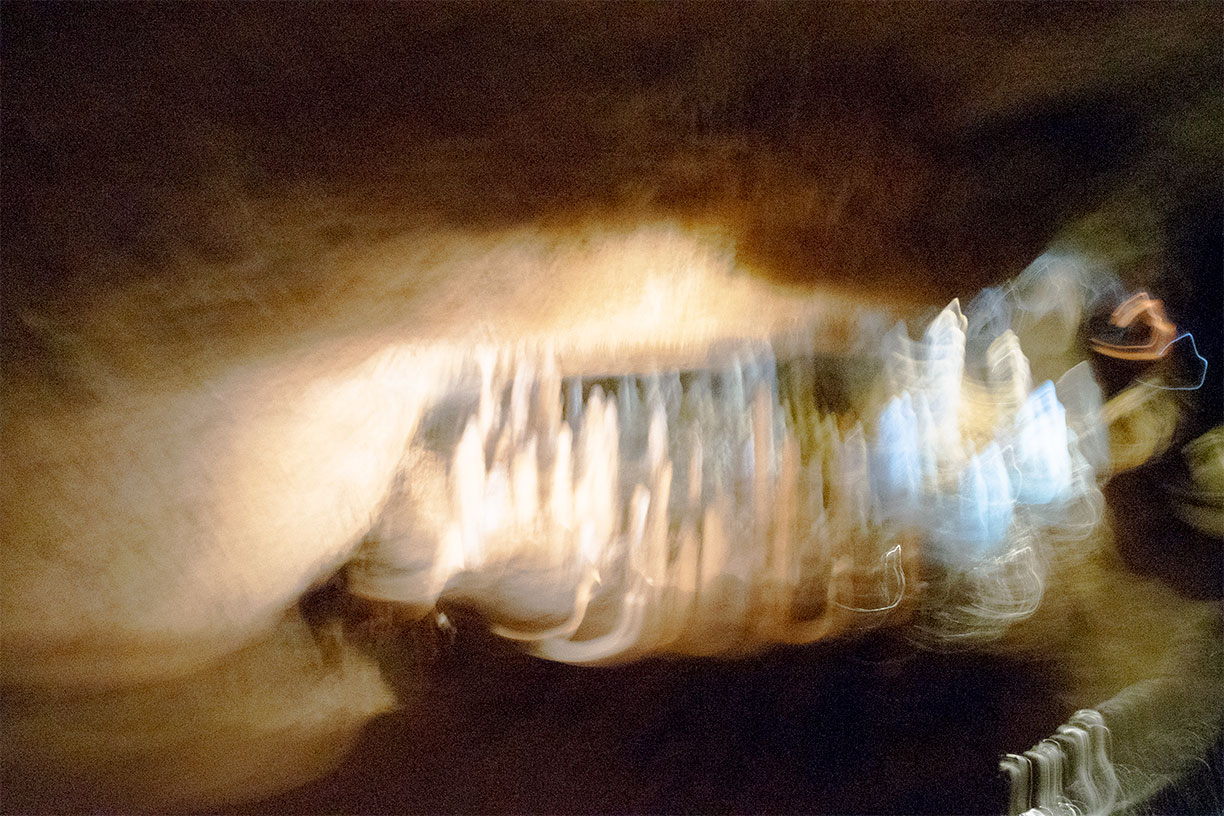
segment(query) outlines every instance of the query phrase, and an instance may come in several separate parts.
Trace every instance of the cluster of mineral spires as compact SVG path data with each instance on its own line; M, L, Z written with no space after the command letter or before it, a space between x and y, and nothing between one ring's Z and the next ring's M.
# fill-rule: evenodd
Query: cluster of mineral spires
M1043 740L1023 754L1007 754L1000 760L1000 769L1008 776L1010 791L1008 813L1012 816L1054 813L1093 815L1113 813L1120 794L1120 783L1109 753L1110 734L1101 713L1090 708L1076 711L1067 724L1060 726L1054 736Z
M495 630L545 658L584 664L656 652L719 653L768 644L809 642L900 614L926 585L958 599L927 621L953 638L993 632L1033 612L1041 598L1050 547L1084 538L1098 519L1092 440L1098 438L1099 393L1084 364L1035 387L1016 335L1006 328L966 361L966 319L954 301L913 341L902 324L883 338L874 386L855 409L874 420L865 425L851 413L824 413L811 358L778 363L768 345L747 346L717 369L600 379L563 378L548 349L478 349L455 363L447 402L417 441L439 452L442 501L425 560L382 552L383 580L411 582L414 603L430 605L463 575L518 576L521 596L559 591L566 604L554 613L497 625Z

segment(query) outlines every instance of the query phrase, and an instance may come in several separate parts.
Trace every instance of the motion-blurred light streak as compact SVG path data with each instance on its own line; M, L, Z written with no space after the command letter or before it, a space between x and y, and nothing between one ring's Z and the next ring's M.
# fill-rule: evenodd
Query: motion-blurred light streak
M1071 455L1065 408L1058 400L1053 383L1048 380L1031 393L1021 405L1014 420L1015 427L1014 444L1010 447L1019 475L1015 488L1016 500L1024 504L1033 505L1048 504L1065 496L1071 488Z
M1187 331L1179 334L1166 345L1159 350L1159 356L1163 357L1170 347L1183 340L1189 339L1192 355L1201 364L1199 378L1193 385L1181 386L1176 386L1148 380L1140 380L1140 384L1163 390L1176 391L1197 391L1205 385L1209 362L1199 351L1192 333Z
M553 345L484 346L455 353L439 378L438 394L472 394L448 421L462 433L421 435L409 446L436 449L446 462L445 474L417 473L449 484L438 562L417 605L428 606L476 573L485 586L517 576L541 591L505 609L488 609L504 633L545 658L578 662L621 660L656 650L707 653L822 637L883 622L903 606L923 610L926 630L940 637L991 637L1037 608L1053 547L1072 546L1100 519L1096 471L1104 466L1096 384L1078 368L1034 388L1023 340L1007 323L1031 310L1078 315L1091 294L1071 277L1066 260L1023 275L1023 298L1014 287L975 301L989 313L964 315L955 300L913 341L902 323L882 338L880 382L850 413L830 414L802 396L809 357L778 357L770 344L748 340L696 370L654 369L614 377L562 375ZM356 592L403 600L403 591L364 581L360 565L353 573ZM560 591L569 599L559 606L541 601ZM813 587L827 587L827 601L812 595ZM498 605L496 592L475 602ZM969 600L951 603L957 586ZM923 585L938 600L923 602Z

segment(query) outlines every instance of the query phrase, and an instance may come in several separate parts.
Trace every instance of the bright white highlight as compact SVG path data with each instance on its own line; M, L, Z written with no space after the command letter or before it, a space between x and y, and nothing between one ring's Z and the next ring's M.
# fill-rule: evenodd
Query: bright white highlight
M1071 466L1070 443L1066 421L1066 411L1057 398L1053 383L1046 381L1023 402L1015 418L1014 444L1010 447L1019 476L1015 492L1016 500L1024 504L1035 505L1049 504L1066 496L1071 488Z
M923 470L919 447L918 420L913 407L913 399L908 391L889 401L880 416L873 446L873 469L875 494L883 518L906 520L913 518L923 481Z
M551 659L585 663L625 659L648 652L723 653L776 642L805 642L880 623L903 610L919 612L919 630L940 637L989 637L1036 610L1054 551L1084 538L1100 518L1095 469L1105 464L1096 387L1082 367L1034 388L1023 336L1009 328L1037 298L1045 313L1068 319L1070 282L1025 275L1025 300L1004 292L983 301L989 314L966 316L954 300L915 341L901 324L881 339L879 385L858 411L874 422L822 413L805 357L778 365L768 344L743 345L707 369L594 379L562 378L550 347L480 348L457 358L439 392L446 395L414 446L438 452L443 473L419 469L404 478L442 480L432 566L428 581L387 573L359 590L427 607L452 590L487 608L498 632Z
M1075 713L1067 724L1059 727L1056 734L1021 754L1007 754L1000 760L1000 769L1007 774L1010 783L1009 816L1035 816L1039 814L1075 814L1079 816L1106 816L1113 813L1120 796L1120 784L1110 756L1110 734L1100 713L1090 708Z
M976 557L992 551L1003 542L1012 523L1014 512L1011 484L1002 454L997 445L993 443L972 458L960 477L958 501L958 533L969 549L969 557Z

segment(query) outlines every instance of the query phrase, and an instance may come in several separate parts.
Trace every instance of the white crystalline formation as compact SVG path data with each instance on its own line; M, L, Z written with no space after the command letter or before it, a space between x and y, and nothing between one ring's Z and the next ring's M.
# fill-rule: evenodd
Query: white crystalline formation
M1083 365L1035 389L1017 335L1004 329L966 372L966 318L953 301L915 342L900 326L884 339L881 377L868 427L805 404L792 380L799 361L781 373L769 347L746 348L719 371L657 373L600 381L562 380L554 356L545 349L481 350L456 363L447 403L416 444L433 452L448 501L408 533L382 541L369 557L362 592L426 606L468 581L491 607L500 632L553 659L590 663L659 650L719 652L751 643L811 641L847 628L847 620L874 621L902 604L917 550L936 571L969 587L971 616L944 613L942 624L958 635L1030 614L1040 599L1046 542L1075 540L1095 523L1099 394Z
M1000 762L1000 769L1007 775L1010 791L1008 816L1041 816L1046 813L1070 816L1105 816L1115 811L1122 791L1110 754L1110 736L1101 713L1093 709L1081 709L1050 738L1043 740L1022 754L1006 754Z

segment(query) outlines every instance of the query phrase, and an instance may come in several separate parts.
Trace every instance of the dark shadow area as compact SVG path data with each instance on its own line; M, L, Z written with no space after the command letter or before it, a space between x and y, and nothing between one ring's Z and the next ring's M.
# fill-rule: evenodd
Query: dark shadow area
M1190 486L1190 478L1185 461L1176 449L1135 469L1115 475L1103 488L1115 532L1117 551L1128 568L1138 574L1158 579L1187 597L1202 600L1224 598L1224 541L1179 520L1176 515L1176 503L1186 501L1185 492Z
M1224 811L1224 727L1219 731L1221 735L1201 759L1192 772L1177 783L1172 785L1145 804L1146 813L1155 814L1176 814L1180 816L1216 816Z
M790 283L850 285L867 294L896 290L899 275L916 296L945 300L1011 276L1040 251L1058 226L1100 199L1107 176L1149 147L1146 123L1187 107L1219 79L1209 44L1173 37L1208 6L1096 8L1122 30L1150 28L1151 46L1125 39L1120 44L1146 56L1101 84L1047 88L1045 75L1092 77L1112 55L1073 24L1080 15L1034 15L1020 6L1004 15L966 5L945 13L920 4L857 9L833 4L766 4L745 15L735 4L611 7L514 4L352 5L284 10L234 2L189 6L10 3L4 8L6 229L9 282L34 297L89 287L62 236L71 223L81 240L135 252L153 270L186 247L205 260L239 256L246 241L225 211L234 197L275 195L291 187L338 194L372 212L410 211L415 219L475 228L584 217L715 217L743 234L744 261L755 271ZM196 183L219 215L167 224L180 202L169 188ZM144 275L139 266L118 264L109 276ZM1050 40L1048 48L1026 49L1025 37ZM1002 93L1009 80L1020 103Z
M374 720L339 770L309 786L266 802L243 804L236 811L279 813L312 812L658 812L986 813L1002 810L1006 789L995 768L1000 753L1037 741L1066 718L1057 701L1055 666L971 655L922 652L885 632L858 642L772 652L740 661L652 660L628 666L585 668L538 661L486 636L478 622L455 611L456 639L436 659L404 710Z

